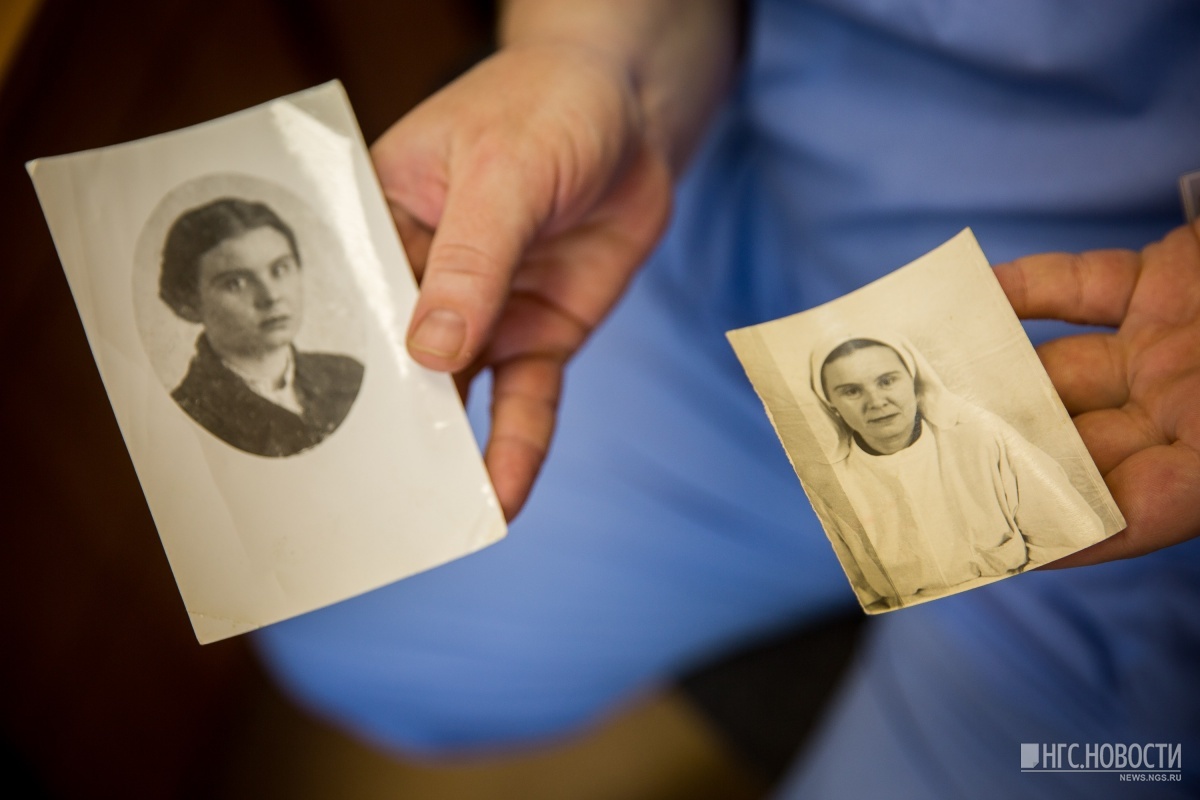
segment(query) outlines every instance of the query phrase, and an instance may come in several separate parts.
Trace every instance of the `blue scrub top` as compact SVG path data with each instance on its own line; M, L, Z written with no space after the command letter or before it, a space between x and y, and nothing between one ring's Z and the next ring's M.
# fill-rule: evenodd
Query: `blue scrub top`
M507 540L481 553L258 633L257 642L272 671L303 703L389 746L429 751L512 742L550 735L595 716L628 694L755 636L855 605L847 583L750 385L724 339L724 331L803 310L863 285L971 226L993 263L1040 251L1143 246L1181 222L1175 179L1200 165L1200 4L1184 0L762 0L753 9L744 74L682 186L670 232L622 302L569 369L558 433L542 476ZM1074 572L1027 576L887 617L879 627L927 629L938 649L905 654L904 636L878 636L870 649L887 663L935 659L938 670L916 671L920 682L978 666L979 654L999 648L1026 669L1000 670L975 703L1050 703L1130 647L1140 652L1181 633L1174 616L1153 614L1159 603L1200 602L1194 570L1200 554L1193 545L1166 556ZM1197 674L1196 629L1184 626L1191 648L1164 649L1163 681L1180 694L1180 658ZM1056 614L1085 616L1077 636L1046 639L1041 620ZM476 386L471 413L481 431L485 425L487 387ZM1142 613L1085 614L1113 599ZM1015 745L1004 739L994 757L1015 764ZM1063 326L1034 324L1036 338L1062 332ZM1039 694L1025 695L1029 674L1038 675ZM926 682L922 702L941 696ZM931 749L915 761L947 755Z

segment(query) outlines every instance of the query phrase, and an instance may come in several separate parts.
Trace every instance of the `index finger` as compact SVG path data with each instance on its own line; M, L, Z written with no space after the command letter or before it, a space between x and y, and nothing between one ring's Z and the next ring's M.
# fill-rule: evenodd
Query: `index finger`
M1018 316L1023 319L1058 319L1081 324L1119 326L1125 316L1143 262L1136 252L1125 250L1096 250L1080 254L1054 253L1029 256L995 267L995 274Z

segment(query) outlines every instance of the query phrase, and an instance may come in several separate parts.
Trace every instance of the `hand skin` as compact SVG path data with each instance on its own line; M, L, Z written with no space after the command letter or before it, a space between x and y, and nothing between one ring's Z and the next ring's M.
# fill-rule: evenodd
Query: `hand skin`
M1113 333L1092 333L1050 341L1037 351L1129 525L1123 532L1051 564L1051 568L1086 565L1142 555L1200 535L1200 221L1176 230L1140 252L1113 250L1030 256L996 267L996 275L1020 318L1050 318L1117 328Z
M374 164L421 288L407 340L411 356L425 367L454 373L461 392L481 369L492 369L491 429L484 455L500 504L510 520L524 504L550 444L566 363L612 308L661 235L669 215L673 182L729 80L735 59L736 11L734 3L712 0L512 0L503 11L501 50L396 123L371 147Z

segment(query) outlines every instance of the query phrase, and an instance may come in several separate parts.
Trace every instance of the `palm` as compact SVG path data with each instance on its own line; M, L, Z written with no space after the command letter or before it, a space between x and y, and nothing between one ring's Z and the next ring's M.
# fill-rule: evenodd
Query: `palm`
M1041 358L1128 523L1126 531L1056 563L1061 566L1075 566L1140 555L1200 535L1200 394L1200 225L1179 228L1142 251L1095 251L1079 255L1051 254L1028 257L996 268L997 275L1019 316L1026 318L1051 318L1116 327L1112 334L1088 334L1052 341L1039 348Z

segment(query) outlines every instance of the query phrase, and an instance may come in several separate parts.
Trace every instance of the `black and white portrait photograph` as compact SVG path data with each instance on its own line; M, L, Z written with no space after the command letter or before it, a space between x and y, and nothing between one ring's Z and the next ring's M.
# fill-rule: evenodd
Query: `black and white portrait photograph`
M863 607L871 612L885 611L933 599L1021 573L1089 546L1124 527L1123 521L969 231L929 255L856 292L805 313L730 333L730 339L767 407L794 466Z
M351 410L363 379L361 319L346 285L349 276L320 219L282 189L244 176L216 175L191 182L169 194L146 227L147 261L135 271L134 287L145 344L174 400L193 420L217 438L242 451L268 457L289 457L318 445L338 428ZM163 319L164 307L174 319ZM179 356L187 352L186 368Z
M106 148L36 160L28 165L101 378L198 640L207 644L364 593L473 552L504 538L507 526L456 388L450 376L423 368L409 357L404 338L417 294L416 283L344 91L336 81L196 126Z

